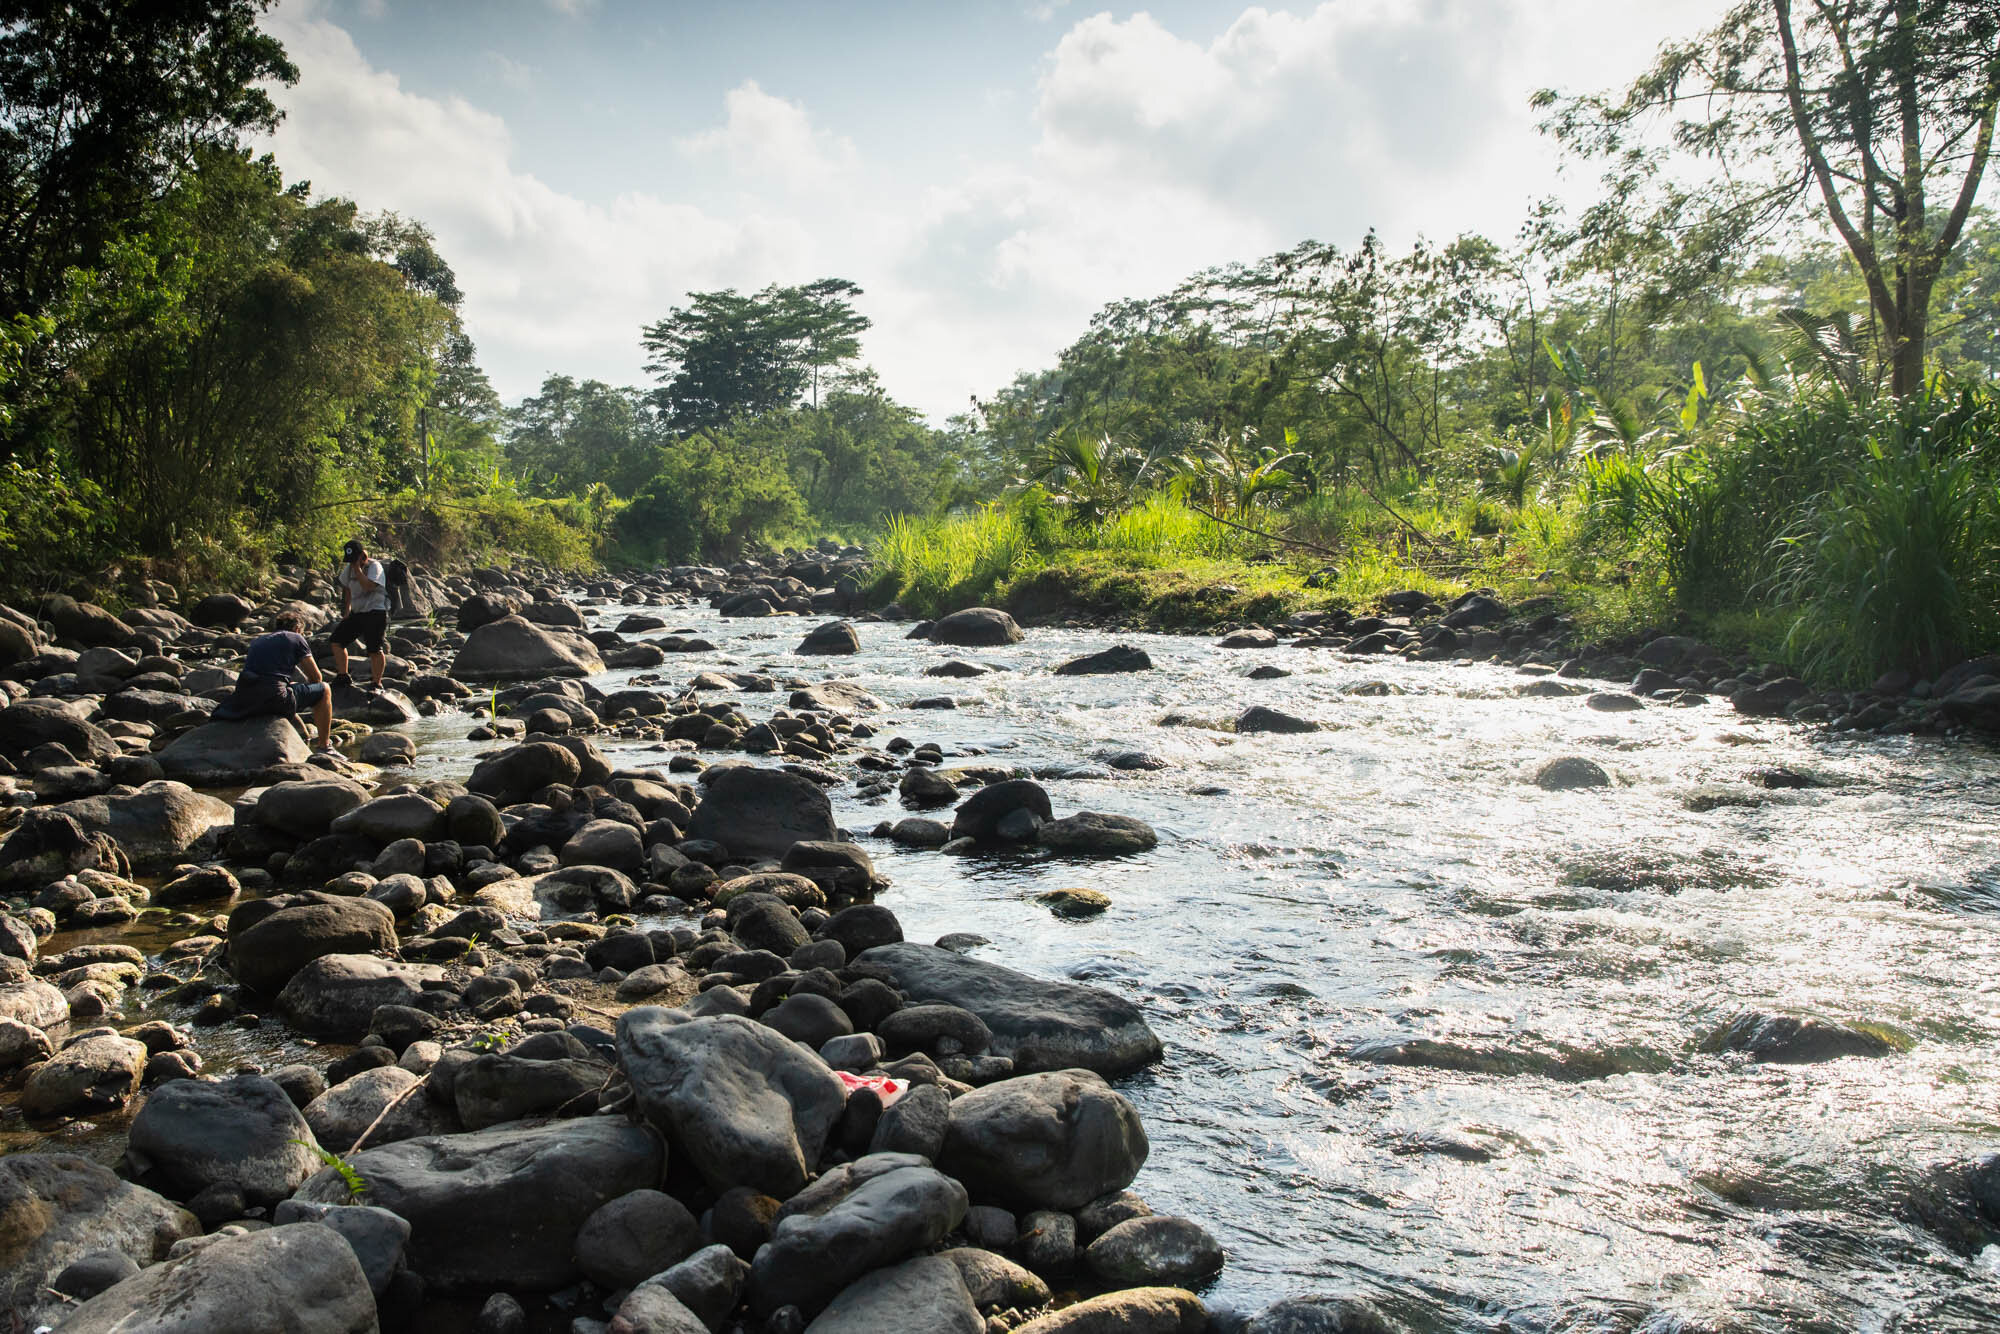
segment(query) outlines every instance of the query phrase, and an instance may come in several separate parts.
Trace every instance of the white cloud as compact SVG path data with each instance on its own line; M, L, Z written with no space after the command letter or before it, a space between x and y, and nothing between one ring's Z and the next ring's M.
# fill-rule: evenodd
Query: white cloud
M498 51L489 50L484 54L494 68L500 81L509 88L524 92L533 89L540 75L532 65L517 61Z
M725 94L713 125L681 135L614 193L588 199L554 189L521 162L504 120L461 99L419 96L367 61L315 0L284 0L270 22L303 71L275 145L291 176L427 222L461 278L468 324L503 395L530 393L552 371L632 383L640 376L639 328L694 291L847 276L865 287L866 350L891 392L941 419L1025 369L1048 364L1106 301L1161 292L1200 268L1259 256L1309 237L1353 245L1373 225L1399 245L1422 229L1439 238L1472 228L1508 235L1531 199L1551 191L1554 154L1534 133L1526 95L1581 68L1596 86L1635 68L1660 32L1692 29L1700 14L1661 18L1641 0L1339 0L1302 13L1251 8L1205 44L1173 32L1146 14L1077 20L1046 56L1015 154L966 165L951 179L911 179L896 140L861 144L817 122L811 108L747 80ZM984 115L1019 118L1025 113L985 97ZM572 12L592 0L548 0Z

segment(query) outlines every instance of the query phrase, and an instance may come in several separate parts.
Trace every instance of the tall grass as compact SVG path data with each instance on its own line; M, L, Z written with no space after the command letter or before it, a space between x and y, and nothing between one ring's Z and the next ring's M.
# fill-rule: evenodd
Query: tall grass
M1257 544L1258 539L1216 522L1168 496L1157 493L1104 523L1089 528L1076 524L1069 534L1078 548L1100 551L1152 562L1184 558L1221 559L1243 553L1247 545Z
M879 589L919 611L936 612L984 597L1004 582L1039 564L1044 551L1036 539L1034 514L992 503L968 513L924 517L892 515L875 545Z

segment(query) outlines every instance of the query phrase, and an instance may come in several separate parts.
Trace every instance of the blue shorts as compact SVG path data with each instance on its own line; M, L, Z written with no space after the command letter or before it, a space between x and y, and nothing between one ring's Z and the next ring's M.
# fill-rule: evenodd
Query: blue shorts
M313 682L298 680L287 683L293 703L295 711L310 712L317 701L328 693L329 687L324 681Z

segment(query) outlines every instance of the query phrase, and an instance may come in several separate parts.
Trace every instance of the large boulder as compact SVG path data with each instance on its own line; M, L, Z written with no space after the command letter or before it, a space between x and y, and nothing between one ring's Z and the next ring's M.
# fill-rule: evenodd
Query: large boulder
M462 1125L473 1130L531 1117L590 1114L597 1110L597 1095L610 1084L614 1070L607 1064L586 1058L530 1059L502 1052L482 1054L458 1071L453 1082L453 1101Z
M413 792L371 799L331 821L330 830L336 834L359 834L377 843L388 844L403 839L429 841L441 835L444 822L444 808L427 797Z
M314 959L297 972L277 995L278 1010L294 1027L309 1037L356 1043L367 1034L374 1011L382 1005L414 1006L423 993L423 981L439 978L440 970L431 966L394 963L368 955L332 954Z
M389 908L371 899L313 895L267 914L228 940L228 964L237 979L256 992L275 994L308 963L325 955L354 955L393 951L397 942L394 916Z
M77 1038L31 1070L21 1093L20 1107L28 1116L68 1116L122 1109L139 1088L143 1070L149 1054L143 1043L116 1035L108 1029Z
M687 829L689 837L714 840L739 857L781 857L796 841L836 841L839 836L829 798L818 785L801 776L773 769L736 766L723 769L708 781Z
M8 666L31 659L39 653L41 649L36 633L31 629L11 620L0 617L0 666Z
M217 593L205 597L196 602L187 615L196 626L219 629L234 629L255 610L249 601L233 593Z
M880 698L852 681L834 680L792 691L787 704L795 710L805 710L833 714L876 711L887 707Z
M1132 1287L1165 1285L1189 1287L1205 1283L1221 1271L1226 1257L1220 1245L1204 1228L1190 1220L1174 1216L1160 1215L1129 1218L1108 1229L1088 1245L1083 1258L1090 1271L1109 1286Z
M581 763L577 755L565 747L546 741L535 741L515 746L480 760L466 784L469 792L491 799L496 806L505 806L521 802L544 787L554 784L569 786L577 783L581 773Z
M618 1049L640 1111L673 1140L711 1187L719 1192L743 1185L783 1200L798 1191L812 1175L846 1101L840 1079L816 1056L767 1026L734 1015L695 1019L655 1006L627 1011L617 1022Z
M915 942L900 942L867 949L858 961L885 967L912 1002L936 1001L957 1005L977 1015L992 1032L993 1053L1011 1058L1021 1073L1081 1068L1112 1076L1136 1070L1161 1058L1162 1046L1136 1006L1115 994L1079 984L1038 979L993 963Z
M420 1096L412 1091L422 1082L419 1075L394 1065L367 1070L343 1080L308 1102L302 1112L315 1140L337 1153L345 1153L359 1142L374 1147L427 1135L448 1133L457 1130L449 1111L435 1103L430 1096ZM319 1170L317 1161L310 1170Z
M88 1300L63 1322L62 1330L88 1334L248 1334L376 1334L379 1328L374 1294L354 1249L340 1233L320 1223L300 1223L232 1236L219 1236L176 1260L145 1270Z
M1069 660L1055 669L1055 674L1061 676L1129 673L1150 670L1153 665L1149 656L1144 650L1130 646L1119 645L1088 655Z
M271 1205L289 1196L321 1166L312 1131L282 1087L261 1075L242 1074L218 1081L179 1079L161 1085L149 1095L130 1126L126 1160L135 1177L184 1200L210 1186L236 1187L254 1205Z
M923 1256L866 1275L843 1289L807 1328L808 1334L873 1334L894 1329L922 1330L927 1334L982 1334L986 1328L957 1264L942 1256Z
M257 824L301 840L309 840L326 834L334 820L362 805L367 799L367 790L347 780L330 777L324 780L282 782L266 788L258 797L252 817Z
M142 1266L161 1260L176 1241L201 1234L201 1223L191 1214L152 1191L123 1181L100 1164L68 1153L15 1153L0 1157L0 1312L18 1313L25 1329L54 1321L58 1305L48 1303L45 1288L69 1263L91 1252L113 1251Z
M54 595L45 599L42 606L42 618L53 625L59 638L73 641L89 646L121 646L133 640L133 631L130 625L97 604L79 601L65 595Z
M1069 816L1042 824L1036 832L1041 844L1059 853L1083 856L1112 856L1129 855L1151 850L1158 845L1157 835L1151 826L1135 817L1081 810Z
M1760 1062L1783 1064L1817 1063L1850 1056L1877 1057L1894 1053L1897 1045L1882 1034L1809 1015L1803 1016L1749 1012L1736 1017L1703 1040L1702 1049L1710 1053L1733 1052L1745 1054Z
M611 1117L559 1120L543 1125L511 1124L465 1134L417 1138L355 1153L348 1162L368 1185L367 1203L390 1210L412 1224L406 1257L409 1268L442 1293L483 1293L499 1288L517 1291L551 1291L578 1280L575 1241L585 1222L608 1201L638 1189L657 1187L665 1168L665 1148L653 1130ZM310 1202L348 1204L349 1189L339 1173L328 1168L306 1182L297 1197Z
M1072 1210L1130 1184L1146 1160L1150 1148L1136 1109L1097 1075L1084 1069L1026 1075L989 1084L963 1095L953 1102L941 1167L984 1199L1035 1209Z
M309 759L311 752L303 736L289 719L273 715L247 719L210 721L182 734L156 755L165 776L199 787L240 786L275 778L281 781L295 776L297 767Z
M852 625L844 621L834 621L817 626L805 636L794 651L801 655L850 655L859 651L858 637Z
M53 808L71 816L86 830L104 833L117 842L136 871L164 870L185 860L192 849L218 827L230 824L235 816L229 804L196 791L183 783L160 779L128 792L93 796L61 804Z
M976 607L952 613L936 621L931 628L930 638L933 642L944 645L982 647L998 646L1020 642L1023 637L1020 627L1008 613L994 608Z
M749 1290L752 1309L765 1316L788 1304L810 1315L825 1307L844 1287L869 1271L932 1247L963 1220L969 1204L965 1188L915 1154L870 1154L832 1170L787 1202L775 1218L769 1243L757 1252L751 1268Z
M1009 779L985 785L957 807L952 827L952 838L969 837L980 841L1002 837L1002 823L1017 811L1029 812L1034 826L1052 819L1052 808L1048 794L1040 785L1029 779Z
M66 702L50 698L31 698L18 701L0 710L0 756L17 760L37 746L52 742L61 745L80 762L100 765L123 753L116 742L100 728L84 719L76 709Z
M82 871L96 870L120 876L131 869L120 848L106 835L88 831L72 817L52 809L30 809L20 822L0 843L0 894L31 895L47 885Z
M463 681L531 681L551 677L581 677L604 671L604 662L592 642L579 635L561 633L536 625L518 615L509 615L474 628L454 661L449 675Z

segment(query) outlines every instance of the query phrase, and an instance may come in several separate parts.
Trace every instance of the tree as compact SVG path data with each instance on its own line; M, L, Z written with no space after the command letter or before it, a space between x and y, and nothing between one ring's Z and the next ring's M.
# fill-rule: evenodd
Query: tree
M1575 151L1619 160L1628 191L1644 184L1680 236L1719 266L1783 222L1811 209L1840 237L1865 282L1896 396L1909 395L1923 385L1933 292L1963 234L1990 157L2000 94L2000 0L1741 0L1705 35L1664 47L1652 68L1621 94L1563 99L1545 90L1535 104L1554 110L1545 128ZM1661 170L1667 151L1646 138L1649 126L1670 121L1669 145L1725 167L1715 182L1697 189L1675 184Z
M294 83L298 75L278 42L257 29L257 17L271 0L70 0L0 0L0 316L37 313L51 301L68 268L95 266L104 250L148 203L160 199L204 147L233 146L240 134L272 130L280 116L263 83Z
M659 456L644 406L642 390L616 388L600 381L577 381L565 375L548 376L539 392L506 413L506 453L532 490L545 496L581 495L600 482L621 498L633 495L654 475Z
M642 345L651 356L645 367L663 383L653 398L671 431L679 436L721 429L742 418L793 406L810 389L816 405L821 378L859 355L858 335L870 324L848 301L861 290L847 280L828 278L800 287L771 286L750 297L728 290L691 294L689 303L642 330Z

